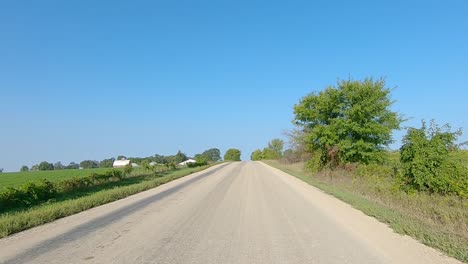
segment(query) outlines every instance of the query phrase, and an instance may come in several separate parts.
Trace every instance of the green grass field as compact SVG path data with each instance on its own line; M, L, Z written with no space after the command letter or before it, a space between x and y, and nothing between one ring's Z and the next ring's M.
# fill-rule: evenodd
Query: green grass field
M113 168L98 168L96 169L81 169L65 170L43 171L18 172L4 173L0 174L0 190L4 187L17 187L25 182L30 181L35 181L43 179L47 179L52 182L56 182L75 177L85 177L90 175L93 173L102 173Z

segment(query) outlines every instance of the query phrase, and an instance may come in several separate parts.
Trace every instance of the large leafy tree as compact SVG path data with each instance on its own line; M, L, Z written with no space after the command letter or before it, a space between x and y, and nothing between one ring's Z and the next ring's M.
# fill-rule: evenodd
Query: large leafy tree
M95 168L99 168L99 162L94 160L85 160L81 162L80 163L80 167L84 169Z
M54 170L54 166L53 164L46 161L41 162L38 166L38 170L43 171L50 170Z
M105 159L99 162L99 167L104 168L112 168L113 166L113 164L115 160L114 158L107 158L109 159Z
M224 160L229 161L239 161L241 160L240 155L241 157L241 151L237 149L232 148L227 150L224 156Z
M207 161L217 161L221 160L221 153L219 149L215 148L211 148L203 152L202 155L206 157Z
M304 141L309 151L316 154L317 165L322 166L327 164L336 165L340 163L355 162L368 163L380 160L382 150L392 141L391 134L392 130L398 129L402 120L398 114L390 109L393 102L390 97L390 89L386 88L384 79L375 80L368 78L362 81L347 80L338 82L336 87L331 86L318 93L313 93L302 98L299 103L294 106L294 112L295 116L294 123L301 127L304 134Z
M251 153L251 160L254 161L262 160L263 158L263 154L261 150L259 149L256 150Z

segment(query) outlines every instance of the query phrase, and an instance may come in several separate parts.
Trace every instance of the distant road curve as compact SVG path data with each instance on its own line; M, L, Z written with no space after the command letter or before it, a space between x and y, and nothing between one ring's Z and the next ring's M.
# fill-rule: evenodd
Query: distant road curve
M0 263L155 263L198 263L202 264L235 263L434 263L461 263L406 236L398 235L385 225L338 200L293 177L260 162L239 162L227 164L222 164L118 201L89 210L0 240Z

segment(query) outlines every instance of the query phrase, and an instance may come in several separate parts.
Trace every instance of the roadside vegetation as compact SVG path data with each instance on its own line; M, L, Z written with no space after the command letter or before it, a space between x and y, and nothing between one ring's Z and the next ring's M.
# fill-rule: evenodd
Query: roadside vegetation
M99 168L95 169L78 169L46 171L30 171L14 172L4 173L0 175L0 192L2 187L18 187L24 183L28 181L39 181L43 179L46 179L52 182L60 181L71 178L81 177L85 177L90 175L93 173L103 173L109 170L108 168Z
M313 93L302 98L294 107L294 119L297 129L288 133L291 143L291 148L281 152L280 157L268 155L271 143L263 150L257 150L252 153L251 160L262 160L315 186L352 205L356 208L390 225L396 232L409 235L462 261L468 262L468 151L462 149L463 144L456 144L462 130L453 131L449 125L440 126L433 120L429 124L423 120L420 128L408 128L399 151L388 151L388 146L392 141L391 135L393 130L400 129L404 120L401 114L391 110L392 100L390 96L391 90L385 87L384 79L374 80L369 78L362 81L348 80L338 82L336 86L331 86L318 93Z
M219 149L212 148L196 155L196 162L188 163L184 166L177 165L190 158L180 151L176 155L170 156L157 155L145 158L131 158L132 162L122 168L106 168L110 163L111 167L115 159L111 158L100 162L89 160L81 161L78 169L65 169L48 162L42 162L36 167L43 168L32 172L26 166L22 167L20 172L14 173L2 173L0 180L0 237L4 236L66 216L152 188L177 178L205 169L221 160ZM118 159L127 159L119 155Z
M224 156L224 160L227 161L241 161L241 151L237 149L232 148L227 150Z
M129 177L125 177L119 181L111 181L104 184L91 186L84 188L78 188L73 191L60 193L52 199L37 205L32 205L28 207L19 207L0 214L0 238L10 235L14 233L53 221L57 219L78 213L100 205L124 198L131 195L156 187L160 185L196 172L201 171L218 163L211 163L213 164L195 168L184 168L173 170L169 170L158 173Z

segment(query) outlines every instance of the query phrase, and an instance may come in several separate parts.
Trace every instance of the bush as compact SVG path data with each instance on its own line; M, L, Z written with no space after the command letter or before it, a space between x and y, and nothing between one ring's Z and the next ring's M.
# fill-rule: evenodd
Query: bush
M461 131L451 132L448 124L441 128L432 121L428 128L424 121L421 129L410 128L404 138L401 153L400 160L402 164L401 185L404 189L408 190L425 191L431 193L437 193L444 194L453 193L462 196L468 196L468 169L458 162L449 158L450 151L456 150L457 146L454 143L459 135L461 135Z
M55 196L57 192L56 188L53 183L45 179L38 182L27 182L22 185L17 189L9 187L4 189L0 194L0 201L1 209L6 209L21 206L28 206L37 204L43 201L49 200Z
M198 161L196 162L191 162L187 163L187 167L191 168L203 166L207 165L209 163L206 161L202 161L198 162Z
M390 89L386 88L384 79L374 81L371 77L362 81L349 80L345 81L339 81L336 87L329 87L318 93L314 93L304 97L294 107L294 123L299 126L303 134L301 137L307 151L314 153L315 157L311 166L320 169L326 166L335 167L342 164L351 163L361 163L368 164L382 161L381 155L385 147L392 142L391 134L394 129L398 129L402 120L398 113L392 111L391 106L393 102L390 97Z
M241 159L241 151L237 149L228 149L225 154L224 156L224 160L229 161L240 161Z
M101 174L94 173L86 177L67 179L54 184L46 179L41 180L38 182L26 182L18 188L13 188L9 187L0 192L0 212L6 209L39 204L53 198L57 197L57 194L69 193L77 190L100 185L115 181L123 180L125 176L123 171L119 170L111 170Z

